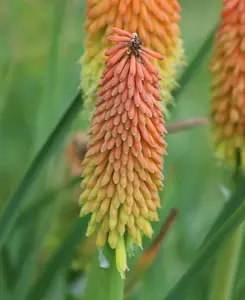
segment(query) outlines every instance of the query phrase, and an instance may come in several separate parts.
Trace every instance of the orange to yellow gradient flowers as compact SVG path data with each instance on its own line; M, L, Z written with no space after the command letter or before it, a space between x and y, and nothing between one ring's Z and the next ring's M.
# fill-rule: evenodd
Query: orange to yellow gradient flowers
M245 161L245 0L223 0L224 4L224 8L221 15L222 20L217 32L216 36L214 52L211 66L212 78L212 112L213 124L215 132L215 138L218 148L218 154L222 157L228 158L231 162L235 162L235 154L238 148L242 156L243 164Z
M97 94L96 108L91 123L89 132L90 136L90 141L85 159L82 164L84 168L82 185L84 189L80 199L82 205L81 216L92 213L87 232L87 237L97 231L97 245L100 249L108 241L110 247L116 251L116 261L118 270L123 276L127 268L126 253L126 244L129 248L134 244L141 246L142 234L151 237L152 229L150 221L158 221L157 208L161 207L158 191L163 186L162 179L163 160L162 155L166 153L164 137L165 133L164 121L160 106L160 99L159 84L160 78L157 68L151 63L151 57L158 60L163 60L162 56L157 53L142 46L141 38L135 33L131 34L126 31L114 28L114 32L118 35L110 36L108 40L117 44L105 52L108 57Z
M183 52L178 23L180 19L180 8L178 0L87 0L87 8L86 12L87 20L85 24L86 33L85 52L82 58L83 67L81 77L81 86L85 94L85 105L94 107L95 99L94 94L99 81L99 77L104 67L105 58L104 53L109 46L107 37L113 33L112 29L116 27L132 32L136 32L141 37L143 45L162 54L166 58L166 62L158 61L153 62L158 67L161 77L165 79L161 83L163 88L161 91L165 104L172 99L171 92L177 84L176 81L177 70L183 61Z

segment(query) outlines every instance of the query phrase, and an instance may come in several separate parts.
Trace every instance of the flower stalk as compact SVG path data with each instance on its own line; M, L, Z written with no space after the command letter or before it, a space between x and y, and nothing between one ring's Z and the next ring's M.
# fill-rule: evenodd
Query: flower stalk
M124 281L121 277L117 269L116 261L116 257L115 250L111 249L107 242L100 254L96 249L94 256L93 262L89 274L87 287L85 291L84 299L89 300L123 300L124 288Z

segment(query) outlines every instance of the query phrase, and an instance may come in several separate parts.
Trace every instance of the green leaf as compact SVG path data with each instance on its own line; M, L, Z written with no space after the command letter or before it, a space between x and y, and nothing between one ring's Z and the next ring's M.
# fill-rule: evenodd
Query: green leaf
M67 289L66 274L65 270L61 270L54 281L51 288L49 293L48 294L45 298L42 299L47 300L55 300L53 299L62 300L67 300L66 293Z
M21 300L25 298L27 294L29 289L33 282L30 279L32 274L36 272L36 267L39 262L40 256L42 252L42 246L50 225L49 221L55 213L57 201L61 198L59 197L66 192L70 192L70 189L76 184L81 181L81 177L77 177L70 180L65 186L63 185L58 188L48 191L38 198L36 202L21 213L17 220L15 227L15 231L19 228L24 227L31 229L39 218L41 220L37 223L41 222L40 226L35 226L33 229L33 234L27 234L25 238L30 244L28 247L21 247L24 249L20 249L20 255L22 254L23 258L19 259L20 265L16 269L14 273L18 281L17 285L14 290L14 298Z
M44 267L44 268L41 274L25 299L26 300L40 300L44 298L46 294L52 287L56 276L60 274L61 270L69 264L71 260L76 248L83 237L84 237L87 225L87 218L81 218L76 221L73 229L71 232L61 245L55 252Z
M8 64L6 72L4 72L4 78L1 78L1 79L3 83L1 88L0 103L0 121L1 119L1 115L4 108L5 102L7 99L9 91L10 91L13 78L14 70L16 66L15 67L15 63L13 60Z
M62 29L62 25L64 20L65 8L68 0L55 0L53 7L53 27L51 32L50 41L50 46L47 64L47 72L46 74L44 88L38 111L37 124L37 133L35 139L36 144L39 145L44 135L47 131L52 125L52 117L53 110L57 104L57 84L59 73L59 67L58 69L59 61L59 54L61 50L60 44ZM47 104L49 103L50 109L51 110L47 111ZM53 101L50 104L50 99ZM44 120L44 115L47 117Z
M205 238L203 244L204 245L210 238L225 222L239 207L242 203L243 203L244 199L241 195L245 195L245 184L244 186L245 179L245 175L242 173L240 173L238 178L236 179L237 181L236 188L232 196L229 201L225 204L223 209L219 215L217 219Z
M214 272L213 277L211 283L211 288L209 298L210 300L215 299L219 299L226 300L232 299L233 292L235 280L237 276L238 267L241 253L242 242L244 234L244 225L241 225L233 234L221 250L215 264ZM243 198L237 195L245 195L245 187L243 183L245 180L245 176L241 170L237 170L234 177L235 185L235 191L233 197L227 202L219 216L206 237L203 244L205 244L209 239L225 222L228 217L241 205L244 200Z
M47 191L46 193L37 199L35 203L26 209L21 213L17 219L15 227L16 226L22 226L27 223L31 223L33 219L35 219L38 213L44 208L49 205L53 202L59 199L58 197L63 193L68 191L73 188L82 181L82 179L79 175L78 177L72 178L65 186L63 185L59 187L52 190Z
M81 108L83 103L81 93L80 91L74 98L72 102L67 110L60 119L53 131L52 131L44 144L38 152L32 162L23 179L17 188L12 198L8 201L6 206L1 216L0 221L0 250L6 241L8 236L16 221L21 206L24 202L25 197L28 191L39 174L41 169L43 168L45 164L52 155L59 145L64 138L71 124Z
M239 280L236 286L234 293L234 299L237 300L242 300L245 293L245 277L243 277L243 278Z
M37 267L40 263L40 258L42 254L44 241L48 232L50 215L48 219L44 213L38 215L34 215L32 220L30 217L28 220L29 222L23 223L21 227L14 228L16 232L20 231L22 232L20 240L20 243L17 244L17 248L18 258L16 266L16 270L14 274L16 283L14 287L11 291L11 295L13 299L23 300L34 281L34 275L37 271ZM48 213L51 214L52 210L49 210Z
M211 287L208 300L230 300L234 298L232 298L234 285L237 274L237 270L239 262L241 251L242 242L244 233L244 224L241 224L236 230L228 240L227 242L221 250L215 263L215 267L213 273L212 280L210 281Z
M209 53L212 48L214 37L217 30L217 28L218 24L216 24L203 43L199 49L193 60L191 62L188 67L184 72L179 81L180 88L176 90L173 94L174 99L177 100L177 99L181 94L185 87L186 87L190 80L197 71L203 60L205 56Z
M208 261L210 261L224 243L231 235L238 226L244 221L245 217L245 202L243 202L241 206L236 209L227 219L223 225L213 234L204 246L203 249L195 261L190 268L186 273L175 286L168 294L163 300L170 300L183 299L183 294L194 280ZM240 182L238 189L240 192L235 194L232 198L234 202L238 199L234 199L235 196L241 198L239 199L244 199L244 195L243 190L241 187L242 185L245 186L244 180L243 182Z
M0 255L0 299L7 299L9 294L16 282L15 273L16 273L16 269L13 265L10 258L9 246L8 248L6 244L2 249Z

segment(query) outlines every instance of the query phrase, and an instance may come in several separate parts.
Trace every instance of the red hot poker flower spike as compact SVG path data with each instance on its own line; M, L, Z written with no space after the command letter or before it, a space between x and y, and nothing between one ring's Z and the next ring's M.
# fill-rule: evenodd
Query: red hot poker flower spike
M237 153L240 153L241 162L244 167L245 159L245 0L223 0L224 4L224 8L221 14L221 22L218 29L215 40L213 57L211 65L212 79L212 117L215 140L217 147L217 155L225 159L234 166L237 162Z
M160 54L142 47L140 37L135 33L131 34L123 30L115 28L114 32L118 34L107 39L117 44L105 52L107 56L106 66L99 84L100 89L97 94L96 108L91 123L89 133L91 137L86 156L83 162L84 172L82 185L84 190L79 199L82 205L81 216L92 213L87 232L88 236L97 231L97 246L102 248L107 240L111 248L116 249L116 256L117 268L123 277L127 267L126 259L125 240L130 246L133 242L141 247L141 236L145 235L150 238L152 234L152 229L150 221L158 221L157 208L161 207L158 192L163 186L162 181L163 160L162 155L166 153L164 137L165 133L164 121L160 106L159 82L160 78L157 68L151 63L151 58L164 59Z

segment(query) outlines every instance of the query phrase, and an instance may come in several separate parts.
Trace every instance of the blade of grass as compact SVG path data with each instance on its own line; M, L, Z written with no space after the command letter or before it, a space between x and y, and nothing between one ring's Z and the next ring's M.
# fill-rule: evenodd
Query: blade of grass
M217 23L210 32L199 49L193 60L191 62L188 67L180 78L179 82L180 88L174 91L173 96L176 102L177 100L183 90L187 85L189 81L197 71L199 66L200 66L205 56L209 53L212 48L214 38L216 30L217 30L218 23Z
M8 56L6 68L2 69L2 61L0 62L1 70L1 84L0 105L0 121L2 116L2 115L8 95L11 90L11 88L15 74L15 70L18 63L18 55L17 44L19 32L18 29L18 22L15 16L13 7L13 3L9 1L6 1L4 7L5 5L8 11L5 11L6 23L5 22L7 33L1 35L1 44L4 46L1 53L8 53ZM4 65L6 64L6 60L4 60Z
M244 198L239 196L240 195L245 195L245 185L241 183L245 182L245 174L241 173L240 173L238 178L237 179L237 186L235 191L232 197L231 198L225 205L215 222L206 236L202 244L203 246L210 238L225 222L230 215L237 210L244 200Z
M213 276L211 282L211 287L208 300L230 300L234 298L232 298L234 285L237 273L237 269L241 252L241 249L244 232L244 223L239 226L221 250L216 261Z
M0 256L0 271L1 275L0 286L0 299L7 299L10 292L13 288L16 282L16 279L14 275L15 275L16 269L13 265L10 259L10 255L9 248L6 244L1 251Z
M18 230L24 231L23 232L20 245L18 245L18 260L16 264L14 273L16 283L11 291L11 297L14 299L23 300L27 293L34 280L33 274L36 274L38 271L38 267L40 263L40 258L42 254L44 241L49 231L48 230L50 225L49 222L50 218L48 219L42 212L42 215L35 215L32 220L28 219L33 223L26 223L21 227L17 227L14 232ZM48 212L51 214L53 206Z
M1 78L2 84L0 98L0 121L1 119L1 115L5 105L5 102L8 96L8 94L11 88L11 85L13 80L14 72L16 65L15 66L16 62L13 60L10 62L9 63L6 72L4 72L4 78Z
M50 225L49 221L52 217L57 207L57 200L59 200L61 196L70 191L71 188L77 183L81 181L81 177L71 179L66 185L61 185L60 187L46 192L40 197L39 197L35 203L21 213L17 220L15 227L15 231L22 227L30 227L30 224L34 225L37 219L37 218L41 219L38 227L34 228L34 234L28 235L31 240L31 243L28 249L23 248L20 254L22 253L24 257L23 259L19 259L20 263L17 267L14 274L18 281L17 285L14 290L14 298L18 298L20 300L24 299L28 293L29 289L33 283L30 279L32 275L36 273L37 265L39 264L40 256L43 250L42 247L44 241L49 230Z
M4 257L4 253L3 250L4 250L3 248L0 252L0 299L7 299L8 296L7 291L7 285L6 281L8 280L5 271L5 265L4 267L6 257Z
M31 186L39 174L40 171L51 156L57 148L63 139L71 124L81 108L82 108L82 102L83 104L81 92L79 92L74 98L72 102L67 110L60 119L58 123L34 158L23 179L17 188L11 199L8 201L0 219L0 250L6 241L9 234L15 223L18 216L19 211L24 201L26 195Z
M50 290L48 296L44 299L47 300L67 300L66 290L67 290L66 274L65 270L62 270L58 275Z
M243 278L239 281L238 282L235 289L234 294L234 300L239 300L243 299L243 297L245 293L245 277Z
M55 252L44 267L44 268L40 276L37 280L33 287L28 294L25 300L34 300L32 299L39 300L44 299L45 295L52 287L54 281L61 270L68 265L71 260L74 253L76 247L84 236L86 231L87 223L87 218L81 218L76 221L73 229L71 232L61 245Z
M50 40L51 41L50 46L49 53L47 61L47 70L45 80L44 89L40 103L39 111L37 121L37 132L35 135L35 139L38 147L44 135L50 127L50 118L46 119L44 117L44 113L47 108L45 104L52 99L52 102L49 104L51 112L54 105L57 105L56 100L57 96L56 91L57 91L58 69L59 58L60 40L65 9L66 4L67 0L55 0L53 7L53 29L51 33Z
M244 223L240 226L239 226L220 251L214 267L214 273L210 285L209 300L228 300L233 299L234 289L234 285L236 280L240 258L242 250L244 231ZM219 217L211 229L209 233L205 239L206 242L214 232L220 228L225 221L230 212L232 212L241 205L242 200L238 197L235 197L228 202L223 209ZM234 177L235 185L235 189L238 190L238 184L245 181L244 175L240 167L240 162L236 171ZM242 190L237 192L242 193ZM245 195L245 188L243 191Z
M16 224L16 226L23 226L24 223L31 223L31 220L36 217L37 214L44 208L51 203L59 199L59 195L68 191L70 190L68 189L74 188L76 184L79 184L82 180L82 178L78 176L79 177L73 178L65 185L46 192L46 193L39 198L35 203L26 209L21 213L17 219Z
M237 227L244 221L245 217L245 202L243 202L241 206L237 208L235 212L231 214L221 228L211 236L209 241L204 245L203 249L195 261L190 268L179 281L175 286L168 294L163 300L170 300L183 299L183 294L197 276L202 269L207 263L210 259L214 257L214 256L220 248L223 243L227 240ZM240 193L235 195L244 199L244 193ZM239 184L245 185L244 181Z

